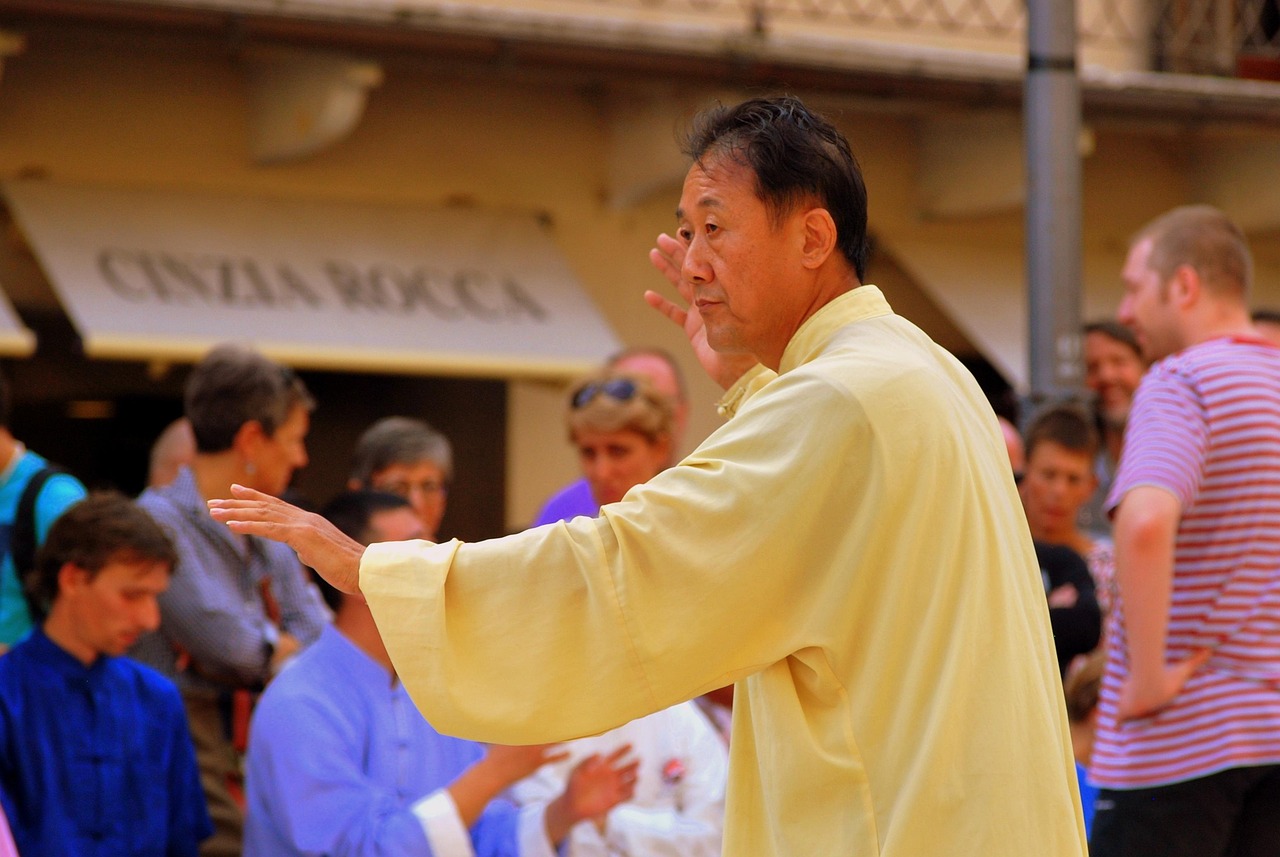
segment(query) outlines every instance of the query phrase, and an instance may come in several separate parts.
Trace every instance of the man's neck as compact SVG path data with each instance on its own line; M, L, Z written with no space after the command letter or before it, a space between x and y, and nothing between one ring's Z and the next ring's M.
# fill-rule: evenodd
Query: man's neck
M17 455L21 454L25 449L21 443L16 440L7 428L0 428L0 473L4 472L11 466Z
M395 670L368 606L356 596L344 596L344 600L334 619L334 627L358 648L386 669L391 680L396 678Z
M1247 307L1242 303L1222 299L1207 301L1201 312L1194 316L1189 327L1186 347L1221 338L1236 337L1251 339L1257 337L1257 333L1253 326Z
M1124 427L1122 423L1119 427L1110 425L1104 427L1103 438L1106 453L1113 472L1118 464L1123 445Z
M217 499L225 499L231 496L231 485L243 480L242 470L234 452L228 451L223 453L197 454L191 465L198 493L204 500Z
M87 667L91 665L102 655L82 641L76 636L71 618L55 602L43 626L44 634L56 645Z

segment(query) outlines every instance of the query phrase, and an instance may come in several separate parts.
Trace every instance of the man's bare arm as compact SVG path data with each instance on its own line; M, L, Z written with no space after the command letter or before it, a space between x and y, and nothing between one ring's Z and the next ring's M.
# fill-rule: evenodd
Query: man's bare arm
M1181 513L1179 501L1166 490L1150 486L1138 486L1125 495L1116 512L1114 531L1116 575L1122 605L1129 658L1129 676L1121 692L1118 711L1122 720L1151 714L1171 703L1192 674L1210 657L1210 650L1202 650L1175 664L1165 665L1165 655L1172 589L1175 538Z
M364 546L348 537L321 516L303 510L273 496L234 484L231 498L208 500L211 517L228 525L234 532L264 537L287 544L298 554L300 561L314 569L337 590L350 594L359 592L359 568Z

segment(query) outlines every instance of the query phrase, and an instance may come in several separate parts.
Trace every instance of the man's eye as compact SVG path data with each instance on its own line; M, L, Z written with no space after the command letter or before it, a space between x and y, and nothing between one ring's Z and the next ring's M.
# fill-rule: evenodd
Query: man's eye
M678 238L687 243L692 240L692 231L686 228L682 228L677 231Z

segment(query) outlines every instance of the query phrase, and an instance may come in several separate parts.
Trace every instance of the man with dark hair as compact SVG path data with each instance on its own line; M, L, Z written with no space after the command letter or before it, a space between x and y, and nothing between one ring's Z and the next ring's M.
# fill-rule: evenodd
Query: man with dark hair
M677 284L687 308L649 292L647 300L684 328L704 368L728 390L720 408L732 419L688 456L591 519L580 518L477 544L383 544L364 549L305 512L247 490L210 505L233 529L285 540L334 585L365 596L401 678L432 724L451 733L504 742L550 740L593 734L736 680L724 853L735 855L981 855L985 857L1082 857L1086 848L1062 696L1040 576L995 415L969 370L891 309L879 289L862 283L867 257L865 190L846 141L829 122L787 97L751 101L702 116L692 134L692 162L677 211L678 238L660 237L654 263Z
M399 416L380 419L363 433L357 443L351 473L346 487L351 490L371 490L386 491L404 498L411 504L423 525L423 537L435 540L446 509L448 489L453 477L453 456L451 443L444 435L422 420Z
M309 854L355 857L376 854L430 855L476 854L480 857L552 857L575 823L600 816L632 793L636 764L622 761L622 755L591 758L576 767L567 787L547 807L519 810L500 793L544 764L564 757L547 746L489 747L439 734L416 712L395 672L366 603L358 595L344 596L321 581L320 585L336 614L333 626L265 691L255 714L247 763L248 798L245 857L280 857ZM418 538L423 527L409 501L389 493L363 491L342 493L324 510L331 523L361 543Z
M137 636L159 625L157 597L167 587L175 560L173 548L161 529L138 506L117 494L96 494L69 508L51 528L31 580L32 593L48 609L44 624L0 660L0 800L22 855L150 855L154 857L195 857L199 842L212 832L180 696L172 683L152 670L121 656Z
M637 346L627 348L611 356L605 363L605 371L635 375L647 379L656 391L670 401L673 419L670 448L665 466L673 465L679 457L679 450L684 438L687 425L689 404L683 372L673 356L663 349L649 346ZM570 484L549 498L533 523L537 526L579 516L595 517L601 505L596 500L586 479L582 478Z
M54 521L70 506L85 496L84 486L70 474L51 469L47 461L17 440L10 431L11 393L4 377L0 374L0 552L0 652L23 638L32 629L34 620L19 577L31 569L16 569L13 552L15 528L25 502L31 549L39 546ZM29 497L28 488L37 493Z
M1118 598L1107 632L1108 653L1089 777L1100 789L1089 852L1096 857L1206 857L1271 857L1280 845L1280 569L1280 352L1252 328L1248 308L1252 261L1243 233L1224 213L1208 206L1185 206L1161 216L1140 230L1131 245L1122 274L1125 290L1117 318L1133 330L1147 360L1154 362L1135 395L1119 470L1107 503L1113 514Z
M1101 443L1092 464L1099 483L1089 500L1081 509L1079 523L1083 529L1104 534L1109 531L1109 520L1102 509L1119 461L1126 427L1134 396L1145 370L1146 365L1132 331L1112 319L1087 323L1083 328L1083 354L1085 366L1085 385L1094 395L1094 413L1101 436Z
M295 373L250 349L232 344L215 347L192 371L185 389L185 412L197 445L193 462L180 468L172 484L145 490L138 502L166 529L178 550L178 572L171 587L160 598L160 631L143 636L130 654L175 680L183 695L217 834L201 848L204 855L238 855L243 817L237 793L240 784L237 726L243 728L252 699L287 660L316 638L329 617L294 555L274 542L235 535L209 518L205 500L229 496L232 483L246 484L276 496L287 488L295 469L307 464L305 438L314 401Z

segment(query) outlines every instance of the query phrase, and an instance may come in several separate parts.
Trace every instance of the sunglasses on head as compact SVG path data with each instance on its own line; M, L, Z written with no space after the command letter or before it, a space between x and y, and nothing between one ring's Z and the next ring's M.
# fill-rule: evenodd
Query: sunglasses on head
M639 388L633 381L623 378L617 378L608 380L587 383L575 393L572 399L573 408L578 409L583 407L600 395L604 395L617 401L623 402L630 401L638 394Z

